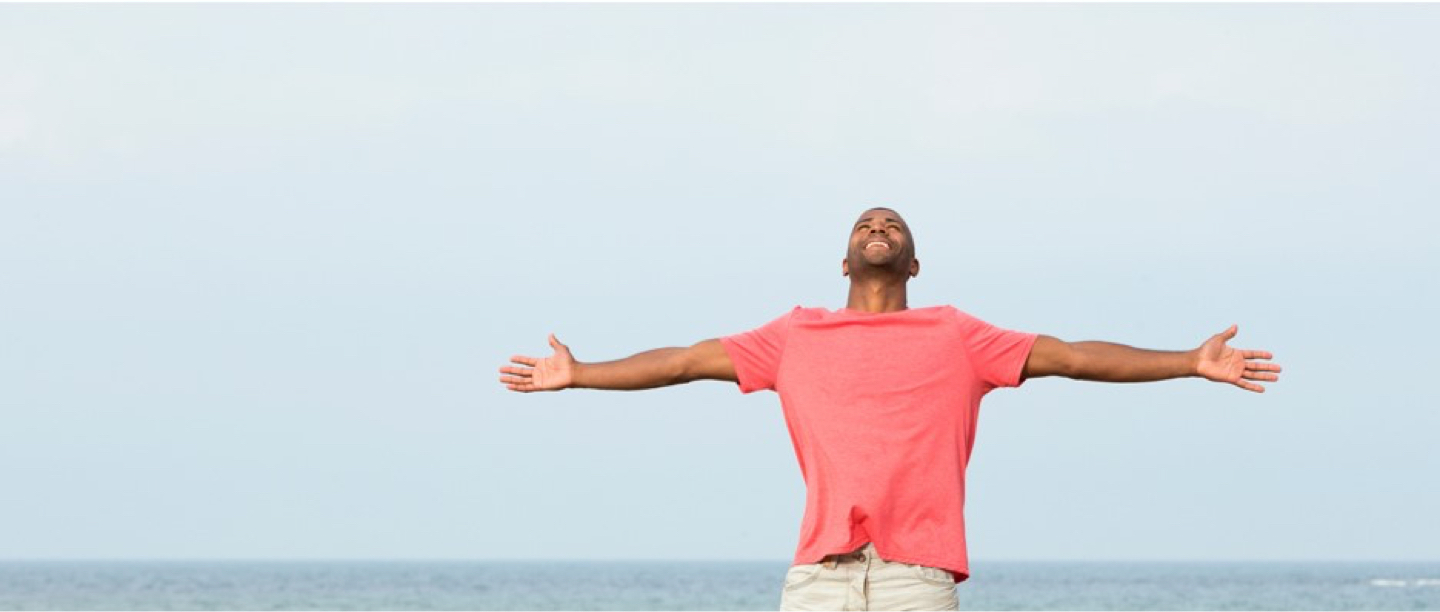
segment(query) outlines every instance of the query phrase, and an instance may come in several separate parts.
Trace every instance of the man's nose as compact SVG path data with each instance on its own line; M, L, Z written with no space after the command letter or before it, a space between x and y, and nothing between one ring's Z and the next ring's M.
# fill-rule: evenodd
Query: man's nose
M872 227L870 231L871 234L877 234L875 233L883 234L887 234L885 228L881 227Z

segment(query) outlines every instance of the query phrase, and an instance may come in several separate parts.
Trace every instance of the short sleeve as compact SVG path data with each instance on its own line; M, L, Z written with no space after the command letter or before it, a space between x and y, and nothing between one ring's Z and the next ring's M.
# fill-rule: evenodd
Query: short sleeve
M1016 331L1000 328L957 310L959 314L964 343L976 376L989 389L1004 387L1016 387L1020 385L1024 367L1038 334Z
M788 333L790 321L797 308L756 329L720 338L721 343L731 360L737 375L739 387L742 393L749 393L761 390L774 390L783 351Z

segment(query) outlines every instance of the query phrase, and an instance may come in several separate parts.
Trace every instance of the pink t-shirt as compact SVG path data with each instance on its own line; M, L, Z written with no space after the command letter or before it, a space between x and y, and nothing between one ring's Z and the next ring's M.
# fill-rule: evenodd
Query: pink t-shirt
M819 563L827 554L848 552L872 541L882 559L947 569L961 582L969 576L963 516L965 469L972 449L980 399L993 388L1019 386L1023 367L1037 335L1000 329L947 305L877 314L798 307L756 330L720 338L736 369L740 390L745 393L768 389L777 391L808 493L795 564Z

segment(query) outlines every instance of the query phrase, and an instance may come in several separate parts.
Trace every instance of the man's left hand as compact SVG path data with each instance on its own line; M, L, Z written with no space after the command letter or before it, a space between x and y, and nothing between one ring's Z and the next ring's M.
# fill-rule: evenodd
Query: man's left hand
M1235 337L1238 332L1238 325L1233 325L1226 330L1213 336L1195 350L1196 356L1196 373L1209 380L1233 384L1241 388L1263 394L1265 388L1251 381L1278 381L1278 372L1282 371L1279 364L1256 361L1273 359L1269 351L1237 349L1227 346L1226 342Z

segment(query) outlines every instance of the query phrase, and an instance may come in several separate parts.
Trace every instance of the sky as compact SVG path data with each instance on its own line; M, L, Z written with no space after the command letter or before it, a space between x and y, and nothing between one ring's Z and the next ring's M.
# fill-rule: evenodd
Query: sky
M1194 379L1126 386L1043 378L986 397L968 477L967 524L972 567L991 560L1435 560L1440 549L1440 416L1434 397L1440 169L1440 5L639 4L619 5L0 5L0 559L790 559L797 543L805 490L776 397L713 381L642 392L508 393L495 374L512 354L547 355L552 331L588 362L750 330L796 306L843 307L847 286L839 271L849 224L870 205L899 209L914 231L923 272L910 283L910 306L949 304L1004 328L1180 351L1238 323L1237 347L1270 350L1286 372L1264 395Z

